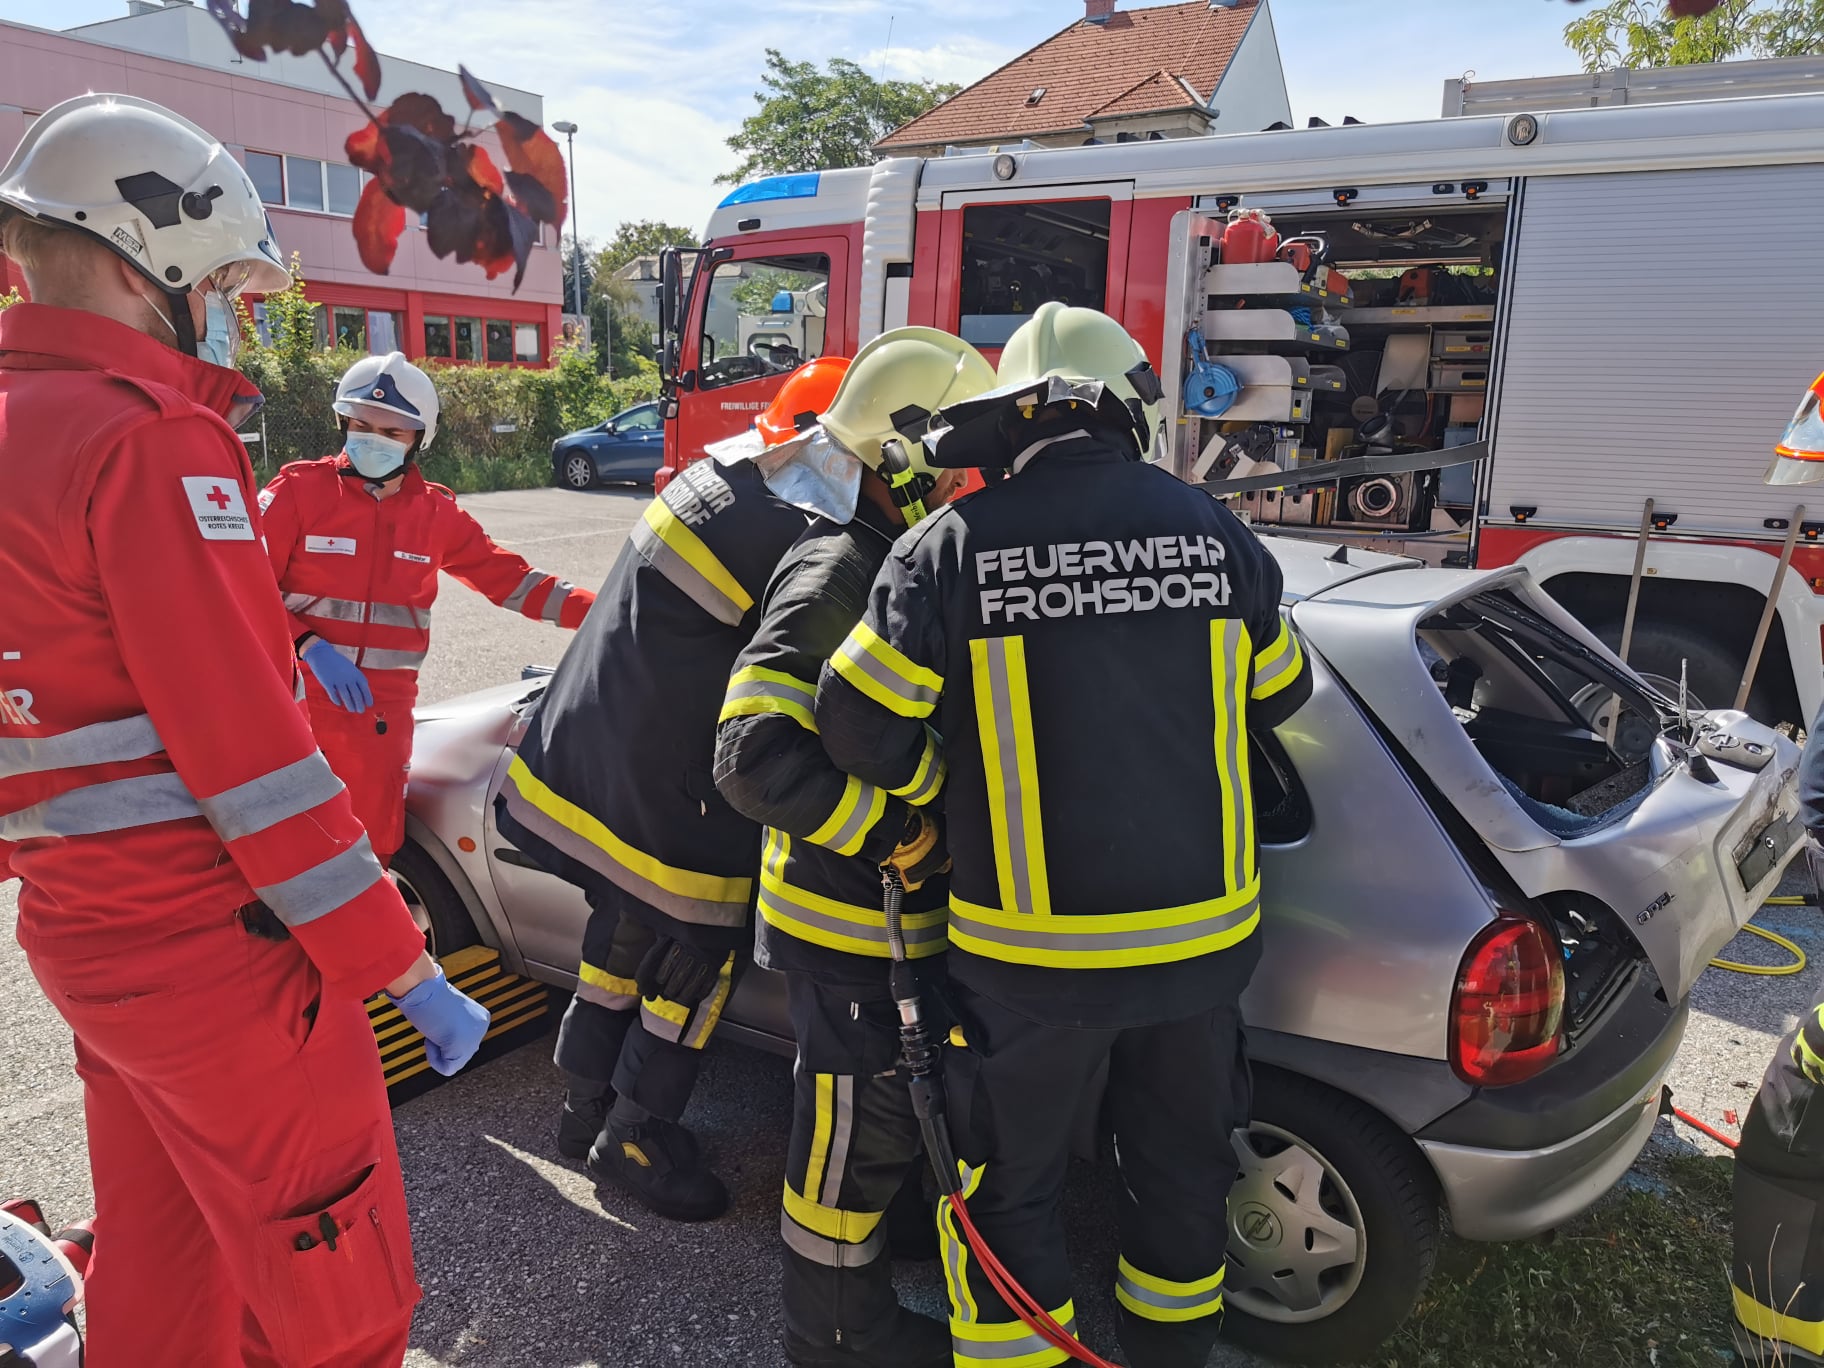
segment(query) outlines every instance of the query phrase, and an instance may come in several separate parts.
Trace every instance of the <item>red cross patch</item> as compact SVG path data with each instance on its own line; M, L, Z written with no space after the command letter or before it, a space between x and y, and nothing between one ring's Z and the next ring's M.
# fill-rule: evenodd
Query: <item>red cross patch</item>
M231 479L215 477L180 477L183 487L203 539L248 541L257 539L238 484Z

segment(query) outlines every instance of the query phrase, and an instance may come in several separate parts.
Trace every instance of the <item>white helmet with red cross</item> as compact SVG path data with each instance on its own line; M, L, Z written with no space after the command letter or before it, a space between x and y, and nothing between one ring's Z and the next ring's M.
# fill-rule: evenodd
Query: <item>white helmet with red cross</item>
M436 433L440 404L436 386L428 374L407 360L403 353L395 351L383 356L369 356L353 364L339 382L333 408L342 418L358 418L389 426L406 427L423 433L415 450L426 448Z

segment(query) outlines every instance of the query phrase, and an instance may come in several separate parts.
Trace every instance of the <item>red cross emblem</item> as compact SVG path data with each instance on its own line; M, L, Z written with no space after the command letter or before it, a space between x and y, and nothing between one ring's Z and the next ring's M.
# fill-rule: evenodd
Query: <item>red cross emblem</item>
M211 502L215 504L219 510L225 511L233 501L231 497L224 492L219 485L215 485L206 497Z

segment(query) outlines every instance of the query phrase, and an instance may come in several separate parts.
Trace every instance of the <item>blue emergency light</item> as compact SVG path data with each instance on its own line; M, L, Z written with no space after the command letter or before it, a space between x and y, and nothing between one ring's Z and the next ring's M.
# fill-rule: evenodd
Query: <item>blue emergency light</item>
M768 177L740 186L726 196L718 207L723 207L768 201L815 197L818 192L820 173L812 172Z

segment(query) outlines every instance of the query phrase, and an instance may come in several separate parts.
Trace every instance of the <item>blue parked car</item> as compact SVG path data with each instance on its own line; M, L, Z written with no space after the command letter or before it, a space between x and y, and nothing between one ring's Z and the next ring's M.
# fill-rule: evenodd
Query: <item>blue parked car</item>
M583 491L605 482L628 482L651 487L655 473L663 460L663 431L657 403L646 403L625 410L603 423L560 438L551 448L556 484Z

